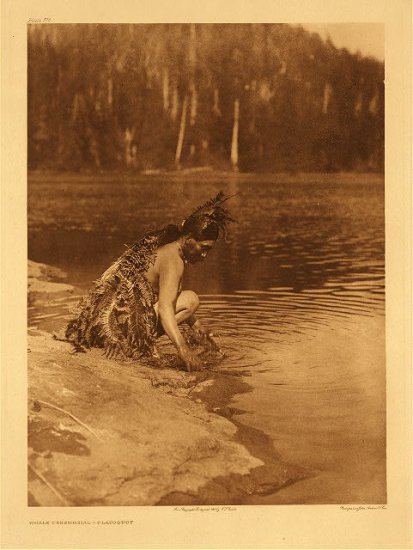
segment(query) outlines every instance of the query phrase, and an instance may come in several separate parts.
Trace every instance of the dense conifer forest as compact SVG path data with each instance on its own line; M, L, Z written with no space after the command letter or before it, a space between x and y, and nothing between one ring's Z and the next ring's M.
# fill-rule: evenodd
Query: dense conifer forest
M341 49L300 27L283 24L213 24L93 25L87 24L57 25L28 25L28 157L30 170L147 170L204 167L250 171L330 171L343 170L382 171L384 159L384 67L382 62Z

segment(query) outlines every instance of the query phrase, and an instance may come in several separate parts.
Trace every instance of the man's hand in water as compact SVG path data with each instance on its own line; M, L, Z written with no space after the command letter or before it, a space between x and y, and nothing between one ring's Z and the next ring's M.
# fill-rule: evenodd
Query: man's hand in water
M220 355L224 356L224 355L216 341L213 333L209 331L207 333L206 331L200 333L200 339L203 346L205 347L206 351L222 354Z
M215 339L215 337L213 333L212 332L208 332L205 336L205 344L206 348L210 351L217 352L223 355L223 354L220 348Z
M185 364L186 368L187 368L188 372L200 370L203 368L204 364L197 354L195 353L186 346L181 346L183 347L178 348L178 355Z
M198 319L193 323L192 327L196 336L198 343L204 347L206 351L218 353L224 356L219 346L215 340L215 337L213 333L205 328Z

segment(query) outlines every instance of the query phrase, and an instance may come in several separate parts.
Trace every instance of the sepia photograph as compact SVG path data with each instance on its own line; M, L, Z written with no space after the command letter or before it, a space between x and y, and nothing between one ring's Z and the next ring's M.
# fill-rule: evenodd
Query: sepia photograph
M300 24L42 24L34 19L27 25L28 413L28 505L32 507L151 506L325 504L386 504L385 226L384 215L384 27L382 23Z
M44 0L2 0L1 171L1 548L193 549L412 548L412 206L411 3L407 0L242 0L197 2L72 0L70 4Z

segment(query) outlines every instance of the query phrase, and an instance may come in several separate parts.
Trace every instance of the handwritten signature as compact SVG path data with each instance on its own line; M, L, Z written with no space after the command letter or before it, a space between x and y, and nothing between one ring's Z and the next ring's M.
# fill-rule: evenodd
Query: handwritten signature
M356 512L364 510L386 510L388 506L384 505L367 505L351 506L347 506L341 505L340 508L341 510L350 511L356 511Z

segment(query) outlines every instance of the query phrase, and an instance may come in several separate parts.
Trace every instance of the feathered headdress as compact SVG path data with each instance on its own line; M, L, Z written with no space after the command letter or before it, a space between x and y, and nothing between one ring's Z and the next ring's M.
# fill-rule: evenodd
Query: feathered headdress
M215 197L209 200L195 209L188 218L184 221L182 225L189 224L191 221L196 219L204 229L211 224L216 224L220 232L226 232L227 223L236 222L231 216L228 210L222 206L227 201L235 195L226 197L221 190Z

